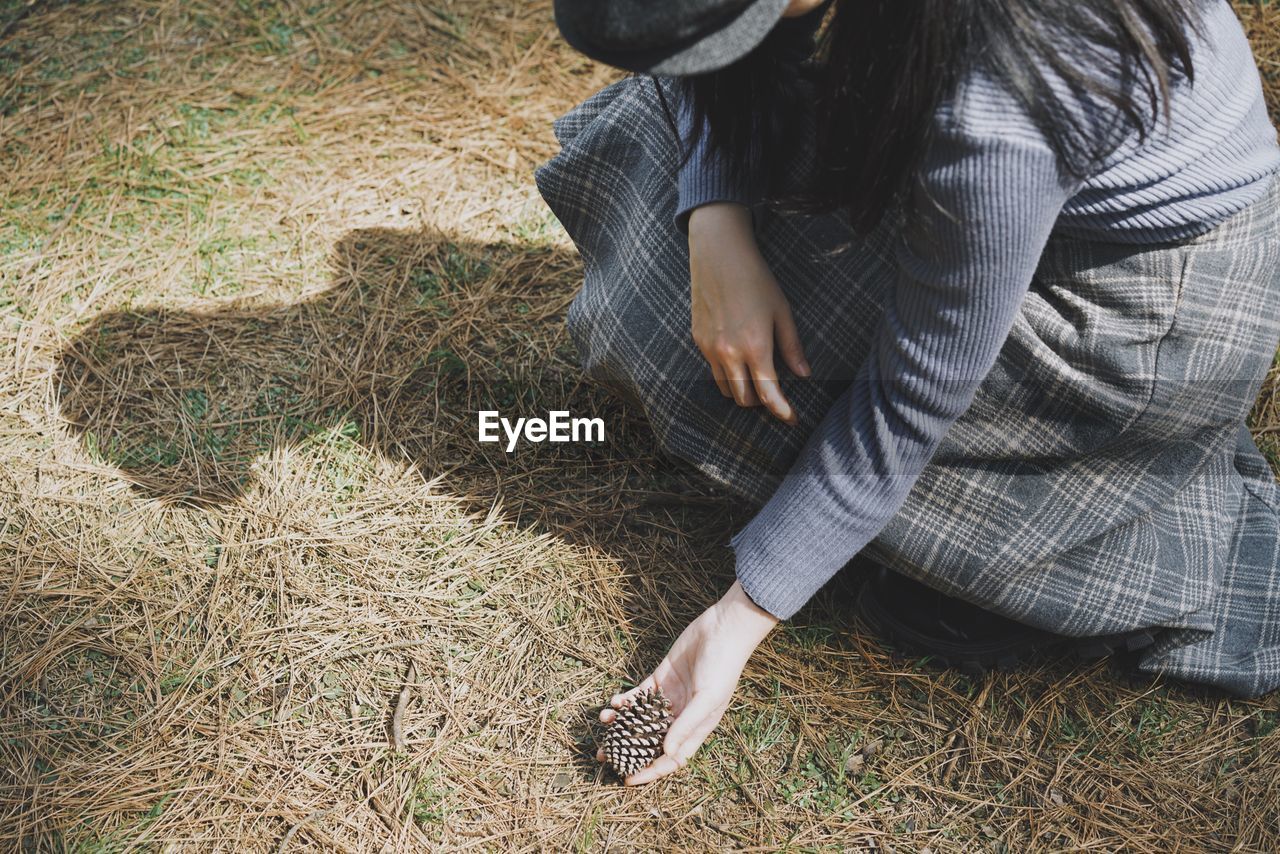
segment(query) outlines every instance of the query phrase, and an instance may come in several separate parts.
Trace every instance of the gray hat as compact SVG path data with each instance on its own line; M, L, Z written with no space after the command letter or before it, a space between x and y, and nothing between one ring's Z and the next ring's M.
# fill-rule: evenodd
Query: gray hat
M744 56L760 43L781 18L790 0L572 0L554 0L554 17L559 30L569 44L592 59L630 71L659 75L693 75L721 68Z

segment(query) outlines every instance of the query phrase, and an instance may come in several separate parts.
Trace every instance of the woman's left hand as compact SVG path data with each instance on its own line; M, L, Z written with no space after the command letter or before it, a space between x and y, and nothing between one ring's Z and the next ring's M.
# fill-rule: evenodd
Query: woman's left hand
M736 580L728 592L686 627L655 671L632 690L612 696L609 707L602 710L599 717L601 723L612 723L622 703L643 689L659 686L670 702L674 719L663 743L663 752L652 764L625 778L625 785L637 785L657 779L683 767L719 722L733 697L741 673L751 653L777 622L778 618L754 604ZM604 761L604 751L597 751L597 760Z

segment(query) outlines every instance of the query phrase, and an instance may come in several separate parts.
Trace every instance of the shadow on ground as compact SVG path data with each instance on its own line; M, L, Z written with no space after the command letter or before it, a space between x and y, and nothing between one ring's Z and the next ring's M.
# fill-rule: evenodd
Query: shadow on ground
M61 353L56 379L60 411L90 453L117 468L141 494L167 502L208 506L239 500L256 481L255 460L324 432L408 464L483 515L499 501L508 520L598 548L631 564L668 542L691 543L703 556L723 552L722 577L667 579L633 588L636 614L652 609L653 587L673 591L672 606L692 617L733 580L725 542L747 512L688 466L661 451L641 412L583 378L563 318L582 271L577 253L557 246L467 242L437 231L373 228L349 232L331 252L332 287L296 303L261 305L243 301L201 310L173 310L161 306L106 312L93 319ZM543 415L551 409L604 419L605 442L522 444L513 452L477 441L477 410L494 409L509 417ZM666 648L641 650L631 672L642 674Z
M292 304L261 306L242 303L198 311L154 307L105 313L95 318L61 353L57 374L60 409L90 452L118 468L142 494L165 501L206 505L236 500L254 479L254 461L271 449L334 429L390 458L412 462L427 478L445 475L454 494L466 495L487 509L499 495L518 522L546 521L560 534L616 521L648 506L715 508L723 498L658 448L641 415L603 390L583 381L562 323L571 281L581 269L576 255L561 248L459 242L439 232L373 228L353 231L340 240L332 252L333 286L314 298ZM498 409L505 417L542 416L555 408L605 420L605 442L521 444L514 453L477 441L477 410Z

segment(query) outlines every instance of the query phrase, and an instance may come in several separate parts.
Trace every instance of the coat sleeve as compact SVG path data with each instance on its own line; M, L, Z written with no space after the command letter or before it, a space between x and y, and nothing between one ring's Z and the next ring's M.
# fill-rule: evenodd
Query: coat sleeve
M1000 120L1012 106L998 103L983 114L996 117L987 127L940 126L923 165L915 199L926 189L951 215L923 212L904 222L895 251L898 278L868 355L853 381L821 420L782 483L760 512L732 538L736 573L745 591L758 605L782 620L791 617L814 593L874 537L900 507L950 425L967 409L1009 334L1059 212L1075 189L1075 181L1061 174L1055 154L1033 128Z
M704 126L689 157L678 171L678 198L674 224L687 236L689 214L698 206L716 201L730 201L749 206L759 200L762 191L758 179L761 167L753 159L748 161L741 177L735 178L730 172L724 160L725 154L709 150ZM799 62L808 57L812 49L814 37L831 0L827 0L803 15L783 19L776 24L786 42L783 48L787 56ZM683 146L688 146L693 136L692 110L688 102L682 98L677 110L677 125Z

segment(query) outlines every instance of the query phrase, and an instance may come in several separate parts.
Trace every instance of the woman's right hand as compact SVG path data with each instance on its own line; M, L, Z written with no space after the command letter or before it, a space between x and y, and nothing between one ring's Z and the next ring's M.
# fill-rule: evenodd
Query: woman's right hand
M727 592L683 630L657 668L636 687L612 697L609 708L602 709L598 717L602 724L611 724L625 701L632 700L639 691L659 687L670 702L673 720L663 740L662 753L654 762L623 779L627 785L645 783L676 771L685 765L718 724L731 702L746 663L753 651L779 621L776 616L757 605L746 592L739 580L735 580ZM606 753L601 747L596 754L597 761L605 761Z
M755 243L750 208L733 202L712 202L693 209L688 220L693 340L709 364L719 391L745 408L763 403L771 413L788 424L796 421L795 411L782 393L774 363L774 346L789 370L804 378L810 375L789 303Z

